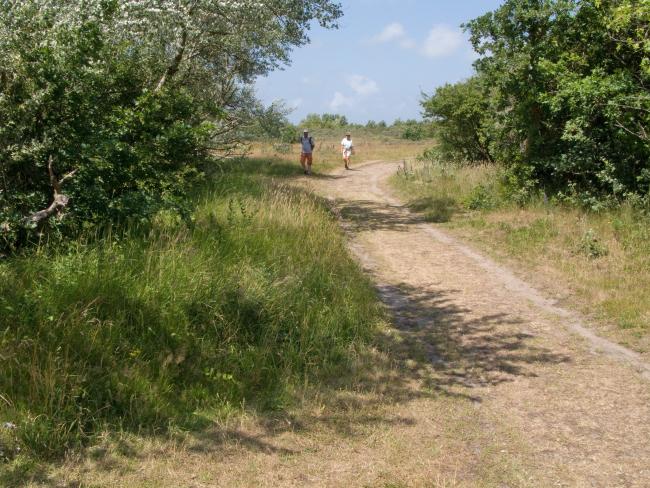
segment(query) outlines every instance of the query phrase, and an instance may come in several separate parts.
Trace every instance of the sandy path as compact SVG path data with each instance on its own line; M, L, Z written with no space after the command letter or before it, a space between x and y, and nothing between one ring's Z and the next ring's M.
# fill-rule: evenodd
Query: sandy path
M470 397L484 416L516 429L530 451L525 469L540 486L650 487L650 368L635 353L595 336L576 313L560 308L505 269L404 209L391 195L385 180L396 171L397 163L376 162L359 167L357 171L336 174L316 181L313 188L320 194L334 201L351 241L351 247L376 282L382 298L396 315L397 329L411 359L429 362L435 371L429 381L447 392Z

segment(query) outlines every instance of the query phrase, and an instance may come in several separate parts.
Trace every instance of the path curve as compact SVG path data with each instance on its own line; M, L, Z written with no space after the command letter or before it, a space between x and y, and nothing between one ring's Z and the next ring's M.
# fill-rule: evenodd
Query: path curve
M330 200L349 237L351 249L374 280L381 298L395 316L395 327L413 360L430 365L434 375L428 384L473 399L482 413L515 428L531 449L531 476L545 484L531 486L650 487L650 367L638 354L596 335L576 312L561 307L505 268L408 210L391 193L386 180L396 172L399 162L372 161L356 167L353 172L340 171L310 181L314 191Z

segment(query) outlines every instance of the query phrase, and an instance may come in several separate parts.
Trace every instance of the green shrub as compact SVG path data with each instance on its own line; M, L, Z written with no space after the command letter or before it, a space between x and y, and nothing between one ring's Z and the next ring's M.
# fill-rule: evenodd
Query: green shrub
M294 0L273 0L274 8L261 9L232 2L202 1L189 7L182 2L157 2L154 10L148 1L92 0L80 2L25 0L18 2L0 2L0 234L0 253L7 254L41 241L67 239L92 226L112 222L145 222L162 210L172 210L188 218L187 193L210 159L238 152L240 137L251 124L267 135L280 138L286 128L285 109L276 103L265 109L256 101L249 81L288 61L290 48L308 43L306 32L314 20L324 27L333 27L342 13L339 5L328 0L307 0L297 9Z
M645 200L650 186L650 139L647 128L650 124L650 96L647 87L650 82L649 44L646 28L650 19L648 3L631 0L612 2L570 0L552 1L506 0L503 5L464 25L480 58L475 62L476 74L468 80L437 88L433 95L423 97L422 104L425 113L435 125L437 138L446 158L457 161L498 161L508 168L508 186L512 200L523 205L540 191L563 197L569 194L582 205L599 211L625 200Z
M591 259L596 259L607 255L609 251L605 243L604 244L593 229L587 229L582 236L578 244L577 250L581 254Z
M424 139L426 135L424 128L419 124L417 125L411 125L406 127L402 134L402 138L408 140L414 141L418 141Z
M212 124L206 122L207 106L185 88L173 87L157 92L142 90L150 73L141 65L146 53L133 46L112 44L106 36L102 9L91 10L85 22L51 25L59 15L65 15L62 10L34 13L34 19L22 27L22 35L3 39L2 49L9 54L2 68L12 76L3 77L3 95L0 99L0 116L5 122L0 130L0 156L2 181L12 189L0 191L0 221L4 227L0 232L4 249L14 249L47 233L50 237L75 235L85 225L103 222L147 219L163 208L185 211L185 192L207 157L208 142L212 136ZM53 176L61 181L67 173L71 176L61 185L61 191L71 199L66 209L39 224L26 224L24 219L49 205L53 198L54 187L47 165L52 165ZM15 11L19 17L27 13Z
M475 187L465 201L465 206L471 210L489 210L496 207L497 203L494 188L481 184Z
M435 132L439 145L438 150L448 159L464 163L473 163L492 162L493 158L490 152L491 136L490 131L491 111L489 91L483 79L478 76L454 85L447 84L438 88L432 96L424 96L422 103L425 115L435 122Z

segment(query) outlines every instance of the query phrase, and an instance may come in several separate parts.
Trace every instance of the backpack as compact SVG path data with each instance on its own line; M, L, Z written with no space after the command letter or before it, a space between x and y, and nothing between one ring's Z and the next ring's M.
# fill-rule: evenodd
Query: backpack
M315 148L315 144L312 136L309 136L309 140L310 146L312 150ZM300 141L302 144L302 140L304 139L301 135Z

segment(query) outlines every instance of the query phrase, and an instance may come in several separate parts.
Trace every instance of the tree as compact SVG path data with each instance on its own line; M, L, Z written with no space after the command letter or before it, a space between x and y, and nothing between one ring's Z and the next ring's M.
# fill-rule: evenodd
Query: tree
M277 140L285 140L288 132L292 133L291 140L295 139L295 132L296 130L288 120L287 115L292 111L281 101L276 101L267 107L265 107L259 102L255 100L255 105L250 111L250 117L245 129L249 137L258 137Z
M224 73L235 74L246 81L288 62L292 47L303 45L309 41L307 34L311 22L315 20L323 27L333 27L341 14L340 6L328 0L311 0L299 2L292 0L123 0L119 2L119 33L123 38L133 42L139 42L146 38L152 38L151 47L153 57L164 61L164 69L156 84L156 89L160 89L185 67L185 72L198 67L214 76L220 77ZM92 0L103 4L104 0Z
M647 135L650 116L648 57L650 50L648 35L649 3L630 0L508 0L498 9L468 23L472 43L481 57L476 64L477 71L491 89L493 139L490 144L491 154L527 180L519 182L523 185L535 182L549 190L566 192L568 188L589 195L611 195L619 197L634 193L647 193L650 180L650 147Z
M61 0L0 1L0 121L0 246L6 248L24 244L35 226L40 233L56 228L69 235L88 223L127 219L145 219L164 207L183 212L186 188L198 176L207 160L236 150L241 129L259 108L248 85L251 80L288 61L292 48L307 43L311 21L333 28L341 12L339 5L329 0L99 0L72 2Z
M342 115L325 113L321 115L312 113L306 116L300 123L300 125L306 128L340 128L349 125L346 117Z
M443 151L449 158L460 161L473 163L480 162L495 162L490 150L492 139L490 132L490 115L491 109L489 92L483 81L478 75L466 81L452 85L448 84L438 88L432 96L424 96L422 102L424 114L435 125L437 138Z

